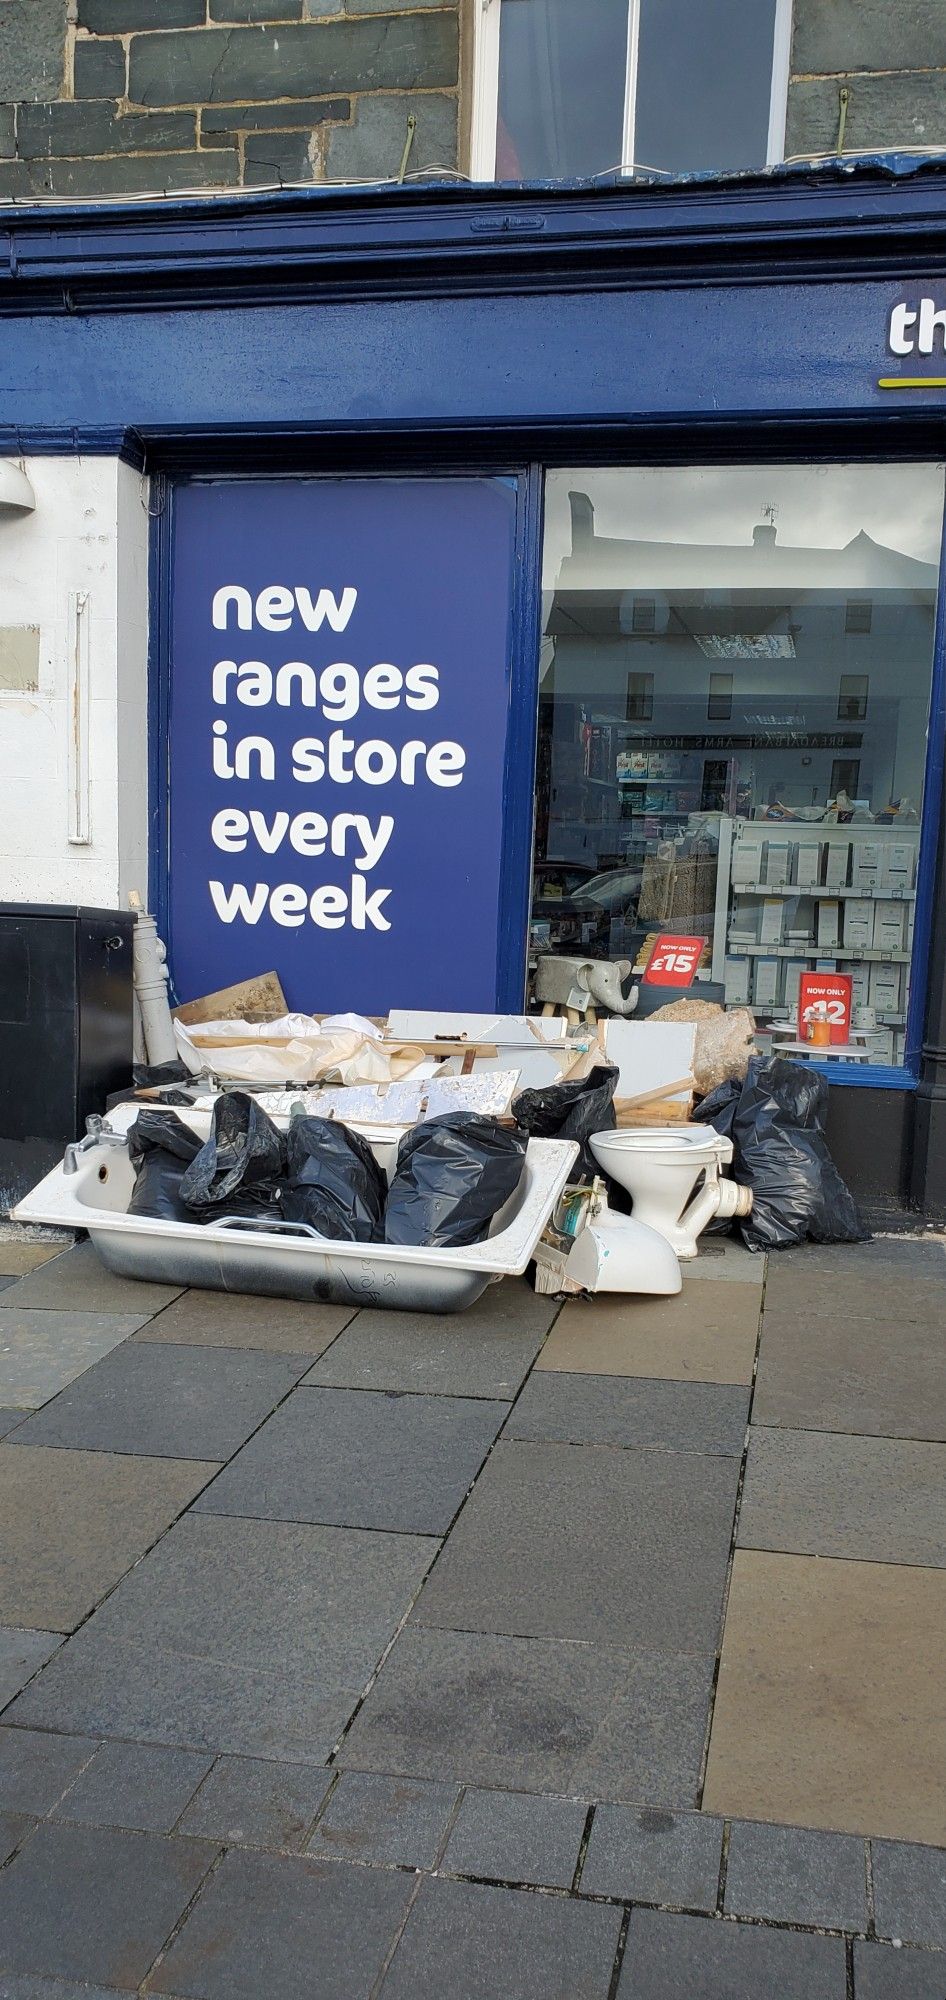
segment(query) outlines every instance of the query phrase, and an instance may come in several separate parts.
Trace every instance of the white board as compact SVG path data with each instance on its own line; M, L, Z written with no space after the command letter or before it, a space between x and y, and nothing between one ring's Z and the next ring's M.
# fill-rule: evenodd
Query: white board
M611 1019L605 1025L605 1050L610 1062L617 1064L620 1072L616 1091L617 1098L629 1098L692 1075L697 1024L690 1022L658 1022ZM676 1095L685 1101L689 1094L685 1089Z
M391 1011L385 1032L388 1039L427 1042L440 1038L463 1039L515 1047L535 1045L536 1038L554 1043L565 1039L567 1024L564 1017L544 1016L519 1016L495 1014L402 1009Z

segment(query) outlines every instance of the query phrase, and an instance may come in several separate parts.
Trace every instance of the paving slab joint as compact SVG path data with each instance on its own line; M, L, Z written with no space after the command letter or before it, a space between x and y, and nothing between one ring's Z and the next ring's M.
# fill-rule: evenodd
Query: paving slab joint
M588 1809L580 1842L578 1855L571 1885L571 1894L576 1895L579 1890L581 1877L590 1840L595 1810L595 1806L593 1802Z
M162 1944L139 1986L139 1991L146 1996L153 1991L149 1983L184 1927L204 1890L218 1870L228 1851L225 1846L220 1846L205 1870L189 1900Z
M615 1956L611 1979L608 1990L607 2000L617 2000L625 1956L631 1913L630 1906L625 1906L615 1952Z
M873 1864L872 1845L869 1838L865 1842L865 1868L867 1923L867 1938L872 1939L877 1937L874 1897Z

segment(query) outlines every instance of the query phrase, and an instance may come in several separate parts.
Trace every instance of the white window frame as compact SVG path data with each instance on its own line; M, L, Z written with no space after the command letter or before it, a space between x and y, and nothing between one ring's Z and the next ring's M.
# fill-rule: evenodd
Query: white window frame
M470 174L475 181L494 181L497 127L501 12L503 0L474 0L474 63ZM766 165L780 164L784 156L792 22L792 0L776 0ZM640 13L640 0L630 0L629 11L622 165L615 164L615 171L633 172Z

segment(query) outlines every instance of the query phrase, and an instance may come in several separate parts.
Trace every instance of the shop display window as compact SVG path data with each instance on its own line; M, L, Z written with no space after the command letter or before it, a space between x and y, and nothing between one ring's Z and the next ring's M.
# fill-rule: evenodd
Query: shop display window
M910 991L943 510L942 465L868 465L555 470L547 475L531 957L547 952L627 960L640 972L661 932L704 937L698 984L709 997L751 1006L777 1047L798 1038L814 974L839 975L848 1003L831 1043L856 1065L902 1065Z

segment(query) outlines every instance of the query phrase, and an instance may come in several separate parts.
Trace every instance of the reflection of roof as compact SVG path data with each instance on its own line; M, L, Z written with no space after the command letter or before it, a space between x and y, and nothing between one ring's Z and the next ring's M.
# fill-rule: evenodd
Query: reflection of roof
M775 528L766 524L755 527L751 544L708 544L611 538L595 535L593 506L586 495L572 493L572 552L563 559L555 587L560 592L707 590L722 591L729 589L786 591L884 589L927 592L937 590L937 567L875 542L863 529L841 548L803 547L779 544Z

